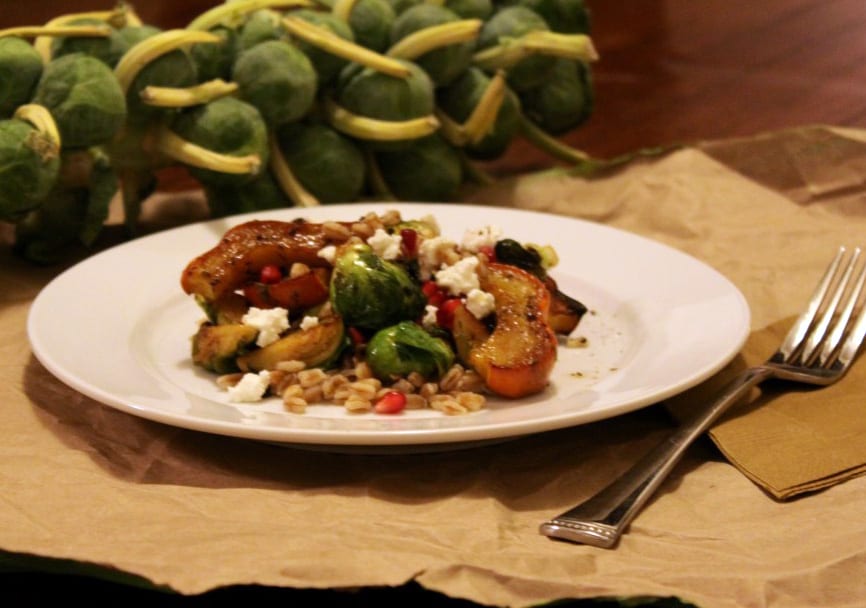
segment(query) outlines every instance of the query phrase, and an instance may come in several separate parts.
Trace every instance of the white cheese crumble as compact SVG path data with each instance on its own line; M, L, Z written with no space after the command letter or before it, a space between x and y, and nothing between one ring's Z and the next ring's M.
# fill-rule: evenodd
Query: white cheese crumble
M481 228L473 229L468 229L465 231L461 245L464 250L474 253L476 253L484 247L493 247L502 235L502 230L497 226L493 225L489 225Z
M372 249L375 254L386 260L394 260L399 256L401 249L402 237L398 234L393 235L389 234L382 228L377 228L374 234L367 239L367 243Z
M447 290L450 294L455 296L463 294L467 294L474 289L479 289L479 281L476 270L480 260L474 256L470 256L462 259L450 266L444 266L434 274L437 285Z
M256 341L257 346L262 347L266 346L278 340L281 333L289 328L289 311L284 308L278 307L267 309L262 309L255 307L251 307L241 320L243 324L258 329L258 333Z
M478 319L482 319L491 313L495 310L495 299L493 295L479 289L471 289L467 295L465 303L466 308Z
M268 389L270 378L270 373L264 370L257 373L245 373L237 384L228 388L227 390L230 400L234 402L255 402L261 400Z
M437 316L438 308L437 306L429 304L425 306L425 313L422 319L422 325L427 328L435 327L437 324Z
M304 316L300 324L300 329L305 331L319 325L319 318L315 316L308 316Z
M455 242L443 236L437 236L431 238L423 239L419 245L418 254L418 261L420 273L422 279L429 279L432 275L434 270L440 266L442 252L456 246Z
M322 258L326 261L333 265L336 255L336 246L332 245L329 245L324 247L317 252L317 256Z

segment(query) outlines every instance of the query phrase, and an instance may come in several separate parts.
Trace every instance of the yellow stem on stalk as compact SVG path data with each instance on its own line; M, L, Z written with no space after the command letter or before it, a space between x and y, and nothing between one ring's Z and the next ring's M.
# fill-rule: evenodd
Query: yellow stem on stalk
M325 112L331 124L340 131L347 134L361 139L377 141L397 141L415 139L432 134L440 127L440 121L435 115L429 115L403 121L391 121L375 119L355 114L336 104L333 100L327 99L325 103Z
M241 24L249 13L266 8L306 8L316 6L313 2L306 0L235 0L221 4L200 14L187 25L186 29L201 31L209 30L217 26L223 26L234 28Z
M130 8L121 2L115 9L104 11L87 11L60 15L46 22L44 27L50 28L66 26L75 21L85 19L91 19L106 22L106 24L116 28L124 27L128 22ZM52 38L57 34L41 34L34 40L34 46L46 64L51 58L51 52ZM132 18L140 24L134 13Z
M212 100L232 94L237 91L239 87L237 83L225 81L221 79L216 79L193 86L184 88L148 86L141 90L140 97L146 105L172 108L193 106L207 103Z
M520 37L504 39L498 45L476 52L473 57L473 62L482 69L492 69L509 68L523 59L534 54L542 54L589 62L597 60L599 56L590 38L582 34L563 34L547 31L532 31Z
M594 161L589 155L582 151L567 145L547 133L523 115L520 121L520 126L521 132L528 141L540 149L565 162L576 164L582 164Z
M167 157L191 166L223 173L256 175L261 168L261 158L257 155L234 156L218 153L199 146L182 138L173 132L167 127L163 126L158 129L155 139L156 150Z
M307 207L312 207L321 205L317 198L306 190L291 170L274 137L272 137L270 143L270 166L276 180L283 191L296 206Z
M464 128L461 124L451 118L443 111L437 108L435 114L440 123L440 132L445 139L451 144L456 147L461 148L468 143L468 137Z
M123 55L115 68L115 74L122 90L126 93L140 70L158 57L186 45L201 43L218 43L223 40L219 36L205 32L176 29L162 32L148 38L135 45Z
M327 52L378 71L395 77L406 78L411 74L410 69L400 62L345 39L333 33L329 30L311 23L303 19L289 16L282 19L283 25L290 33Z
M334 3L331 11L333 15L347 22L348 22L355 5L358 0L336 0Z
M441 131L446 139L455 146L462 147L470 143L475 144L479 143L493 128L507 91L504 71L499 70L487 85L484 92L472 112L463 124L456 122L439 109L435 114L441 123Z
M28 122L41 134L45 136L52 144L54 155L58 155L61 147L61 136L59 130L53 117L48 109L41 105L32 103L19 106L14 113L14 118Z
M23 38L54 37L106 37L110 34L111 30L109 26L99 26L95 25L83 26L73 26L21 26L0 30L0 37L10 37L14 36Z
M420 29L405 37L389 48L387 55L391 57L413 60L432 50L450 45L477 39L478 35L483 23L481 19L466 19L441 24Z

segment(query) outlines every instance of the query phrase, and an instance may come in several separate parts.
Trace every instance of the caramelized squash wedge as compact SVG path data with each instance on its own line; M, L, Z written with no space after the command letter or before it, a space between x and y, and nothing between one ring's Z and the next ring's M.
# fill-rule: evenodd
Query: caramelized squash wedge
M493 330L489 332L484 325L464 309L458 309L455 316L454 335L458 356L483 378L489 390L503 397L519 398L540 392L548 385L550 375L557 359L557 338L548 321L551 296L544 284L531 273L507 264L489 264L487 274L481 278L481 288L494 295L496 321Z
M235 359L245 352L247 348L253 346L258 333L258 329L242 324L225 324L217 325L210 323L202 323L192 339L192 357L194 364L212 372L222 374L240 371Z

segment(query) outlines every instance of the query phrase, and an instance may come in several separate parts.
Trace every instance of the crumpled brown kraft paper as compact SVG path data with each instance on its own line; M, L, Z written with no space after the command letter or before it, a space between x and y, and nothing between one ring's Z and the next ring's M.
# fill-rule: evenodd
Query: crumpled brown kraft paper
M186 594L245 583L305 588L399 585L413 579L426 588L491 606L529 606L567 598L673 596L705 608L751 606L828 607L866 604L866 519L866 478L859 476L789 501L776 500L754 481L771 479L778 492L799 491L828 476L863 472L846 460L832 473L835 452L852 454L847 443L819 442L801 455L790 445L774 459L782 439L799 441L804 435L779 438L762 417L768 435L738 436L736 423L764 411L738 407L713 432L722 454L709 441L696 444L613 551L555 541L539 535L537 525L591 495L666 436L673 424L662 404L609 420L467 450L418 454L360 455L293 449L167 427L118 412L71 391L42 368L29 351L25 328L29 302L58 269L32 268L8 253L9 234L0 233L0 481L0 551L81 561L126 572ZM595 220L654 238L697 257L726 275L743 291L752 309L753 334L743 356L707 384L773 347L770 335L799 311L837 244L862 244L866 233L866 133L816 127L691 147L588 181L557 170L523 177L466 194L470 202L530 208ZM831 388L808 394L815 407L853 417L850 442L858 442L853 423L866 417L856 406L863 389L862 364L839 388L845 407L837 411ZM811 413L796 424L827 425ZM758 452L765 458L750 464L744 456Z

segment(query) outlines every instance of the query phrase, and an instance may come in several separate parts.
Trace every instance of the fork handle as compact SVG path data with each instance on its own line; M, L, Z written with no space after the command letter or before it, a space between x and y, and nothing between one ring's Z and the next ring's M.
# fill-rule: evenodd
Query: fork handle
M650 498L679 461L688 447L712 425L731 405L747 394L750 389L773 375L772 369L762 366L757 366L746 370L729 383L719 397L677 430L665 441L654 448L623 475L588 500L542 524L539 529L541 534L554 538L605 548L613 547L633 518Z

